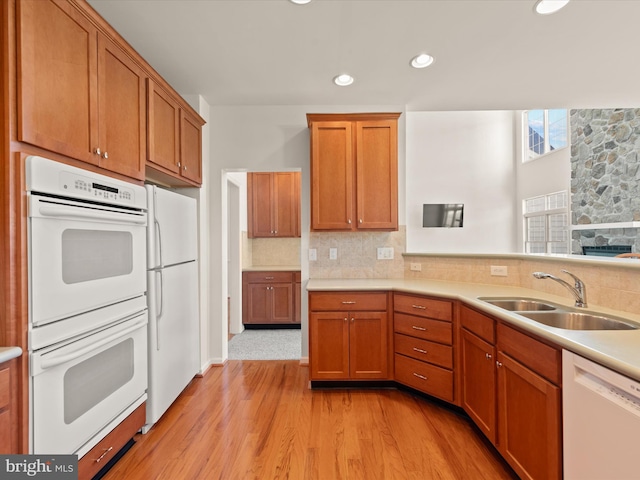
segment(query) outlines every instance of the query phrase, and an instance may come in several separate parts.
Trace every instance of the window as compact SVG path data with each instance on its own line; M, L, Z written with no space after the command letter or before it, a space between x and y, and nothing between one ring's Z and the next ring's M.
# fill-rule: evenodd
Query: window
M526 145L526 149L523 161L533 160L552 151L566 147L568 145L567 134L568 128L567 121L568 117L567 110L563 109L556 109L554 110L531 110L524 112L523 126L524 134L524 145Z
M525 199L523 203L525 238L525 253L541 253L568 254L570 246L568 198L568 191L563 191L541 196Z

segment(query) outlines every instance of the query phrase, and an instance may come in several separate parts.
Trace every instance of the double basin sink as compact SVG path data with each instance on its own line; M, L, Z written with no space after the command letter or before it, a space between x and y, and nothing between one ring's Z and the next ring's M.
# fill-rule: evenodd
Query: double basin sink
M634 330L640 328L640 325L626 319L597 313L590 313L540 300L528 298L494 297L481 297L477 299L508 311L513 312L542 324L557 328L573 330Z

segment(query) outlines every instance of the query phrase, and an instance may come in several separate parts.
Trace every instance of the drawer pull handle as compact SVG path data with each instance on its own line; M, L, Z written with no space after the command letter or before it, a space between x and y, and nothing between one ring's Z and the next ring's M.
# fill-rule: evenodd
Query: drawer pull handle
M427 351L416 347L413 347L413 350L419 353L425 354L429 353Z
M415 304L411 306L416 309L426 310L427 307L420 305L415 305Z
M422 331L426 331L427 329L423 327L415 326L415 325L411 327L415 330Z
M414 372L413 375L421 379L426 381L427 380L429 379L427 377L420 374Z
M492 359L492 355L488 353L486 353L485 356L487 360L491 360Z
M342 305L343 304L349 305L356 304L356 301L342 301Z
M99 463L109 452L113 450L113 446L111 446L103 452L101 456L94 461L97 463Z
M272 276L266 276L265 279L267 280L271 280L275 278Z

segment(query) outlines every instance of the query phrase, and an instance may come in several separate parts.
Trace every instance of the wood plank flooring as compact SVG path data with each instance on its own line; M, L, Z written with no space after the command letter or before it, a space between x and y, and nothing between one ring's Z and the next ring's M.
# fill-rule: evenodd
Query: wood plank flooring
M465 418L447 409L407 392L394 389L357 390L343 389L308 389L308 368L300 366L298 361L230 361L223 367L212 367L203 378L195 378L174 404L146 435L136 434L136 443L105 476L104 480L199 479L307 479L330 480L355 479L371 480L384 479L513 479L517 478Z

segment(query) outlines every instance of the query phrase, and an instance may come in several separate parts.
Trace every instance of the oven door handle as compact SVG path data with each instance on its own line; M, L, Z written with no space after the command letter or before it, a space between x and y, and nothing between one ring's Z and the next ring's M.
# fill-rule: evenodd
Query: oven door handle
M147 220L145 215L130 214L115 212L102 212L91 209L85 209L82 207L70 207L60 205L56 206L40 205L37 210L42 216L49 217L67 217L97 220L116 221L120 223L124 223L142 225L146 224Z
M41 358L40 368L44 370L50 368L69 362L81 357L86 354L91 352L100 347L141 328L146 324L146 320L145 320L123 330L108 336L91 344L65 354L48 356Z

